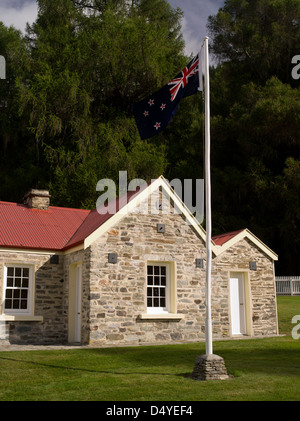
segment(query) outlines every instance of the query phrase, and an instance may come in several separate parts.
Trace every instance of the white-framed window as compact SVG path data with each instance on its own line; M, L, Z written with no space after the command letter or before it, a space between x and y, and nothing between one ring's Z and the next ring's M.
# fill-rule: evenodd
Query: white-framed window
M147 267L147 313L149 314L168 313L170 310L170 265L167 263L152 262L148 262Z
M4 277L3 300L3 313L13 315L28 315L32 314L33 278L33 266L10 264L4 265Z

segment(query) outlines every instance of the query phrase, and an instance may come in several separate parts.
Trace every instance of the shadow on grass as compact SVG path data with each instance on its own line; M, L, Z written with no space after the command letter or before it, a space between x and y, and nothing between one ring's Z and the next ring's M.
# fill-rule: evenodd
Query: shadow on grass
M44 351L33 352L31 360L0 355L0 360L11 361L49 368L82 372L117 375L142 375L191 377L196 357L204 353L204 343L197 344L139 347L81 349L62 351L49 351L54 354L44 354ZM229 374L238 377L248 374L261 374L300 377L300 342L283 340L279 338L279 340L260 340L232 341L216 343L214 352L223 357ZM66 359L60 364L52 364L50 360L61 356ZM34 360L37 355L47 356L49 363ZM126 370L119 370L119 367L126 367ZM111 367L103 370L102 367Z
M135 372L129 371L102 370L95 369L91 369L79 367L75 367L58 365L43 363L35 361L26 360L14 358L9 358L0 356L0 360L12 361L13 362L29 364L33 365L47 368L51 368L63 370L67 370L83 372L92 373L104 374L121 375L149 375L170 376L174 376L174 373L165 373L145 372L139 371ZM188 377L188 372L181 375Z

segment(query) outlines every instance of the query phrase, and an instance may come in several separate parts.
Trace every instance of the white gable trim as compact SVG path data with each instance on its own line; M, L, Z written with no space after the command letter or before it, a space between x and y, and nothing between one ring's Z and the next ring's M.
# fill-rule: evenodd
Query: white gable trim
M252 233L247 229L245 229L229 240L221 246L218 246L214 244L214 251L217 257L219 255L234 245L238 242L245 238L247 238L272 259L277 261L278 259L278 255L276 254L266 245Z
M177 207L187 220L190 225L193 226L196 231L205 242L206 235L204 229L201 227L196 219L171 187L167 182L163 176L161 176L154 181L147 187L142 191L136 195L120 210L102 225L91 234L84 240L84 250L88 247L101 236L109 230L116 224L125 216L136 207L145 199L148 197L155 191L161 187L170 198L173 201L175 209Z
M206 242L206 235L205 231L199 223L163 176L161 176L142 191L137 193L126 205L84 240L84 250L88 247L101 236L109 230L125 216L141 203L145 199L151 195L156 190L161 187L174 203L174 207L186 218L188 224L193 227L205 244ZM247 229L245 229L221 246L216 245L212 240L212 251L216 257L227 250L235 244L245 238L247 238L273 260L278 260L278 256L267 246Z

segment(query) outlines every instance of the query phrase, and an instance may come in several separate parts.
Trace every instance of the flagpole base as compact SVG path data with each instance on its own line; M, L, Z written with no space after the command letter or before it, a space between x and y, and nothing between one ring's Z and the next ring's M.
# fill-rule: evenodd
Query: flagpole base
M225 363L223 358L215 354L203 354L205 355L198 356L195 361L194 368L192 375L193 380L225 380L229 378L226 368Z

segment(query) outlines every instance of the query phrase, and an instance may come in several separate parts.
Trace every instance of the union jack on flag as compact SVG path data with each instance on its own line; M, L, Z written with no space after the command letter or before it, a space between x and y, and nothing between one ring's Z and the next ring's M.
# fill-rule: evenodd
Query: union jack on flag
M199 89L199 57L197 54L193 59L174 79L158 91L157 92L134 104L132 107L136 122L141 138L142 139L146 139L155 135L162 131L171 121L177 109L182 98L195 94Z
M181 87L185 88L188 82L188 78L193 76L194 75L198 72L199 62L198 56L196 56L189 68L188 66L183 69L181 73L180 77L177 77L167 84L170 85L175 85L170 89L171 95L171 101L174 101Z

